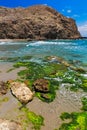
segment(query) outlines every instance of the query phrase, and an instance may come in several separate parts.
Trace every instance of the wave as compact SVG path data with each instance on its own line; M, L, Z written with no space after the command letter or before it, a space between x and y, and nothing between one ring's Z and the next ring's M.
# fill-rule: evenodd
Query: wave
M22 45L20 44L25 45L27 44L24 42L18 42L8 41L10 42L4 41L6 42L2 41L4 42L0 42L0 45Z
M6 42L0 42L0 45L2 45L6 44Z
M64 44L69 45L73 43L71 42L65 42L53 41L39 41L35 42L29 43L25 46L29 47L27 46L40 46L43 45L41 46L46 45L66 45Z

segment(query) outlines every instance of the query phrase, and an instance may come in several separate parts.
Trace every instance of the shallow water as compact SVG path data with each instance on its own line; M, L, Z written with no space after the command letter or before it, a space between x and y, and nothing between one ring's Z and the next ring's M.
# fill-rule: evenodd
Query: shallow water
M42 59L46 56L58 56L63 58L68 61L73 62L71 61L80 63L85 64L87 64L87 40L52 40L48 41L42 41L26 42L0 42L0 58L6 57L10 58L9 57L27 56L25 55L32 56L32 60L40 61Z

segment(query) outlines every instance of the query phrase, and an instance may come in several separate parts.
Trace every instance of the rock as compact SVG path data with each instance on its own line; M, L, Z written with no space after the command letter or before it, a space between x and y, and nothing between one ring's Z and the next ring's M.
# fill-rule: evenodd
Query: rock
M80 67L80 68L75 67L73 64L67 63L69 62L60 57L56 56L49 56L47 57L46 58L47 61L55 62L55 61L62 64L67 67L72 68L70 69L74 70L78 72L85 73L87 71L83 70L85 69Z
M48 80L44 79L37 79L34 83L33 85L35 90L41 92L46 92L44 93L49 92L50 86L50 84Z
M0 119L0 130L23 130L20 124L16 122L3 119Z
M11 91L14 96L22 103L25 104L32 100L33 98L33 94L29 88L27 87L25 83L17 82L13 81L15 82L10 83Z
M6 8L0 7L0 38L3 39L22 39L35 40L39 40L56 39L74 39L81 38L81 36L77 28L76 24L74 20L70 18L68 18L64 16L50 7L43 5L35 5L37 6L32 6L28 8Z
M42 92L41 97L47 99L45 100L50 100L50 96L46 94L43 93Z
M0 95L3 95L7 93L7 86L5 82L1 81L0 82Z

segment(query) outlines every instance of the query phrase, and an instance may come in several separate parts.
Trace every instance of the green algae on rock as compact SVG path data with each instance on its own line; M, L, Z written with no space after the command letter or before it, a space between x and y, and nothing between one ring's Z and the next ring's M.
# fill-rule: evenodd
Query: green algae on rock
M24 70L20 70L22 71L18 72L18 74L20 77L21 78L28 81L28 79L30 83L31 82L30 88L31 87L33 89L35 85L37 80L38 80L40 88L41 91L41 83L42 85L43 86L42 82L40 80L40 79L44 79L43 80L48 82L49 89L47 93L46 95L46 92L38 92L36 91L38 90L34 89L36 94L35 95L43 101L47 102L51 102L55 99L56 95L56 92L55 92L59 87L59 82L53 79L49 79L52 77L56 77L55 72L54 74L55 70L57 74L59 69L60 71L60 67L62 72L62 69L63 68L59 65L53 64L47 64L41 65L37 63L33 62L19 62L15 64L14 67L26 66L25 67L27 68ZM63 70L63 71L67 70L64 68L66 70ZM46 83L45 86L46 88ZM47 91L46 89L45 91ZM53 75L55 76L52 76Z
M82 110L87 111L87 97L83 97L81 101L82 101L82 106L83 104Z
M36 90L35 94L39 99L45 102L49 103L53 101L55 99L56 95L56 90L60 89L59 88L59 82L55 80L51 79L48 79L49 85L49 91L47 92L37 92ZM38 78L38 80L39 80L39 79Z
M83 97L81 101L82 101L82 106L83 104L82 110L84 111L80 112L73 112L70 114L66 112L62 113L60 117L63 121L66 119L70 119L69 123L64 123L60 126L59 130L87 130L87 98L85 97Z
M81 88L85 91L87 92L87 79L83 79L82 81L82 85Z
M51 102L55 99L56 95L56 93L55 92L51 93L44 93L36 92L36 94L35 94L38 98L44 102L50 103Z
M81 75L81 73L76 71L77 70L71 70L70 68L66 67L66 65L59 63L46 62L42 64L37 63L33 62L19 62L15 64L14 67L18 68L22 66L22 67L26 67L26 69L25 70L21 70L18 74L22 80L23 81L27 80L31 83L30 88L33 89L33 84L37 79L39 82L39 79L43 79L48 80L50 84L50 88L48 93L46 94L42 92L37 92L37 90L35 90L36 96L43 101L45 101L50 102L54 100L56 96L56 90L58 90L59 86L59 85L66 84L70 84L69 86L70 90L77 91L78 89L82 89L82 90L86 91L86 84L85 86L84 83L87 84L86 83L86 81L84 82L84 79Z
M26 55L24 56L12 57L0 57L0 61L9 62L13 62L26 61L31 59L33 57L31 56Z
M68 119L69 116L69 120L71 118L72 119L71 122L67 123L63 123L61 127L60 126L59 130L87 130L87 112L83 112L79 113L78 112L74 112L70 114L67 113L63 113L62 116L63 120L64 118L67 119ZM66 116L65 117L65 115L66 115Z
M25 120L22 122L25 123L25 130L27 126L28 128L29 123L32 123L33 127L31 127L35 130L40 130L42 128L40 127L44 125L44 119L41 115L37 115L33 112L31 110L30 112L28 108L24 107L23 106L22 111L23 111L25 116Z
M67 66L66 68L64 65L53 63L47 63L41 64L33 62L19 62L13 65L15 66L13 67L17 68L22 67L20 66L25 67L26 67L26 69L19 72L18 75L23 77L23 75L26 79L30 79L35 80L37 79L46 77L55 78L59 76L63 76L64 72L68 71L67 70Z
M43 66L37 63L33 62L19 62L15 64L14 67L18 67L16 68L23 66L27 68L24 70L19 72L18 74L19 76L23 76L24 74L25 79L30 79L34 81L35 80L39 78L43 78L45 75L43 70Z

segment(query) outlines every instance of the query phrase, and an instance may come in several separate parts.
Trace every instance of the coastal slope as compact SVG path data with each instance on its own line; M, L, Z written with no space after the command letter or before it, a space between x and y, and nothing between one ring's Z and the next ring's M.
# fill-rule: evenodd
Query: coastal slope
M0 7L0 39L21 39L36 40L40 40L57 39L76 39L81 38L81 36L79 32L75 22L73 19L69 18L66 17L61 14L50 7L43 5L37 5L27 8L20 8L22 7L16 8L8 8Z

